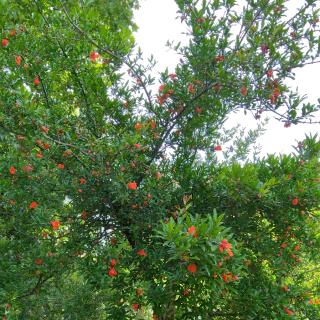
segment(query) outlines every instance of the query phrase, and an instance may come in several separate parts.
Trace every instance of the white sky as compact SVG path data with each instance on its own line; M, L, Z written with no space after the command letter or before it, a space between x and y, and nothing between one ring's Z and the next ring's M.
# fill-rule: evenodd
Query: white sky
M135 12L135 20L139 28L138 32L135 35L137 45L140 46L145 57L149 57L152 53L158 62L156 72L164 71L167 66L170 72L173 72L178 61L179 57L165 46L167 40L172 40L186 42L186 37L181 33L185 32L185 27L180 21L180 19L176 19L178 7L173 0L141 0L139 10ZM262 146L262 155L269 153L287 153L292 151L291 145L296 145L296 140L303 140L306 133L316 133L320 134L320 125L306 125L302 124L285 128L283 124L275 120L270 120L265 135L258 141ZM307 94L309 102L316 102L320 95L319 85L320 71L320 64L307 66L296 71L296 79L293 85L294 88L298 87L301 94ZM251 128L255 126L256 122L251 116L246 117L241 117L240 121L247 126ZM239 122L239 115L232 116L228 122L229 125L233 125ZM270 113L269 118L273 117Z

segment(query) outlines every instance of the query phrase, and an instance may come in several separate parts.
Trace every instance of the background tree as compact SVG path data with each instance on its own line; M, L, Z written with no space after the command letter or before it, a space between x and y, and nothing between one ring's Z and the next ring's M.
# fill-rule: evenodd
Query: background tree
M287 127L300 123L320 122L313 116L320 106L307 103L286 85L286 79L293 78L296 69L318 61L320 49L317 1L307 0L293 16L287 16L288 0L252 0L242 10L234 0L203 1L177 0L181 20L189 29L190 42L187 46L171 45L182 57L174 73L162 72L158 92L152 92L155 82L152 71L156 62L151 57L146 65L140 52L134 54L132 11L138 4L134 1L68 1L56 0L0 1L1 50L0 105L0 233L0 301L4 319L203 319L317 319L319 315L318 303L319 285L316 281L319 257L319 159L320 145L317 137L306 137L291 155L250 160L247 154L261 129L235 140L233 149L226 150L224 142L233 138L236 129L223 133L224 123L231 113L242 109L253 114L258 121L264 111L272 114ZM224 152L225 160L220 162L215 155Z

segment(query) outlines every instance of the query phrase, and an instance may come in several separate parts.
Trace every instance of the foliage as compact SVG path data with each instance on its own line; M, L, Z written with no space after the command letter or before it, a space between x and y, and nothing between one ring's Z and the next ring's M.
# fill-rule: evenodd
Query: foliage
M293 1L275 0L249 0L242 9L235 0L198 1L194 0L176 0L179 17L189 30L188 46L174 43L168 44L182 56L174 74L166 70L160 75L158 92L151 91L155 84L153 69L156 63L152 57L145 63L141 52L133 53L133 10L138 4L133 0L69 0L1 0L0 5L0 25L2 36L0 52L0 307L4 319L142 319L319 319L319 286L317 282L320 240L319 220L320 144L317 135L298 143L292 155L258 157L254 147L254 159L250 160L251 147L263 130L263 123L250 132L224 129L224 123L232 113L240 110L253 115L259 124L261 114L268 112L287 126L318 121L315 116L320 106L307 103L285 83L288 78L294 78L296 69L319 61L320 45L317 1L308 0L290 17L287 9Z

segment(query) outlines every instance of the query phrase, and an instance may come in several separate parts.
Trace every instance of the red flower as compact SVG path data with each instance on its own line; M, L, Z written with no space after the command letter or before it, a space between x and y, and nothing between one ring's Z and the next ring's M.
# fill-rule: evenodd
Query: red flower
M298 245L297 244L294 248L295 251L299 251L300 250L300 246Z
M165 89L165 84L161 84L163 85L160 85L159 90L159 92L163 92Z
M137 143L134 145L137 149L141 148L141 144Z
M43 146L45 150L48 150L50 146L48 143L45 143Z
M20 66L21 64L21 60L22 60L21 56L17 55L16 57L15 55L15 59L16 65Z
M51 221L50 223L53 230L55 230L59 229L60 225L60 221L54 220L56 221Z
M63 170L65 166L64 165L64 164L59 163L58 165L57 163L57 168Z
M198 236L197 232L196 231L196 227L194 226L192 226L188 228L188 233L194 237L195 238L199 237Z
M227 283L231 281L233 278L232 273L222 273L222 277L223 281Z
M17 172L16 171L15 167L11 166L13 167L10 167L9 171L11 175L13 175Z
M111 267L113 267L117 264L117 260L115 259L111 259L110 264Z
M42 265L43 264L43 260L40 258L38 258L34 260L34 263L37 265Z
M188 233L192 235L196 230L195 226L192 226L188 228Z
M24 172L31 172L33 169L33 167L29 165L25 165L27 166L23 166L22 169Z
M197 271L197 265L193 263L191 265L190 263L187 267L187 270L191 273L196 273Z
M46 134L48 134L49 128L45 127L47 126L42 126L41 125L40 130Z
M136 190L137 188L137 183L135 182L128 182L127 185L128 189L131 190Z
M214 151L222 151L222 147L219 145L218 145L214 147Z
M86 179L84 178L80 178L79 181L80 184L82 185L86 183Z
M261 48L262 53L265 54L269 51L269 47L267 45L263 44L262 44L260 48Z
M38 76L34 79L34 85L37 86L40 84L40 80Z
M2 39L1 43L3 47L6 47L7 46L9 42L8 39Z
M290 316L294 315L294 312L286 307L284 307L284 311Z
M270 102L273 104L275 104L277 100L277 97L274 95L270 95Z
M187 288L188 289L186 289L181 293L185 296L188 296L190 294L191 290Z
M108 272L108 274L110 277L114 277L117 276L118 273L117 272L115 269L116 268L111 267Z
M171 80L175 80L177 76L175 73L171 73L173 74L169 74L169 76Z
M267 77L270 78L273 76L273 71L271 70L267 70L266 73Z
M40 152L36 154L36 157L40 159L44 157L43 156L41 152Z
M136 131L137 130L138 131L142 129L142 124L138 122L139 123L136 123L134 127Z
M151 120L150 123L151 129L155 129L156 127L156 122L153 120Z
M139 304L135 303L131 305L133 306L132 307L135 312L137 312L139 309Z
M222 252L225 250L233 248L231 247L233 246L229 243L228 242L226 239L223 239L220 244L219 247L219 251Z
M140 256L147 256L147 254L144 249L140 249L142 250L137 251L137 254Z
M157 96L158 103L161 105L163 105L163 104L165 101L166 97L162 96Z
M224 60L224 56L223 55L219 55L215 57L215 61L218 62L223 62Z
M90 53L89 57L92 62L95 62L100 56L100 54L94 51L90 52Z
M39 204L35 201L32 201L29 206L30 209L35 209L38 205Z
M280 96L280 89L278 88L274 88L273 91L273 95L276 99L277 98Z
M291 202L293 206L294 206L298 205L299 200L296 196L292 201L293 202Z
M192 84L189 84L188 87L188 92L192 94L196 94L194 93L196 92Z
M242 86L240 90L240 91L243 96L247 96L248 90L245 86Z
M223 239L220 244L219 246L219 250L221 253L224 252L225 249L230 257L233 256L233 253L231 249L232 249L232 245L225 239Z
M200 107L196 107L195 110L195 112L199 114L200 113L202 112L202 108Z

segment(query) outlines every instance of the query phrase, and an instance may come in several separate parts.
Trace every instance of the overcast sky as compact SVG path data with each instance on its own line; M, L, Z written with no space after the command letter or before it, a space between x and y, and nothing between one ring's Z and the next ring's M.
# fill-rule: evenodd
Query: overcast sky
M162 71L168 66L169 72L173 72L179 58L174 52L168 50L165 45L168 40L172 40L186 42L186 38L183 34L185 27L176 17L178 8L173 0L140 0L141 8L135 12L135 20L139 28L138 32L135 35L137 45L140 46L146 58L152 54L158 62L156 72ZM299 125L288 128L284 128L283 124L274 120L269 122L268 128L266 133L259 141L263 148L261 154L274 153L287 153L292 151L291 145L296 145L296 140L303 140L305 133L320 133L320 125ZM307 94L309 102L316 102L320 95L319 85L320 71L320 64L305 67L296 72L296 79L294 83L294 88L298 87L301 94ZM242 124L252 127L257 123L250 117L241 118ZM228 123L230 126L238 122L239 117L232 116ZM300 0L289 0L297 5Z

